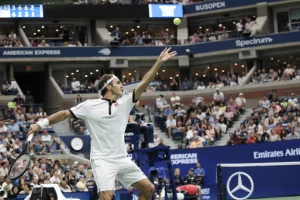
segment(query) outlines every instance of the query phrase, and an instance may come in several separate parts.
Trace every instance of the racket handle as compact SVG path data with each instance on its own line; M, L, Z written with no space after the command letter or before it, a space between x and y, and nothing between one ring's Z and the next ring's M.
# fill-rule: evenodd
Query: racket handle
M28 137L27 141L30 142L31 142L32 139L34 134L30 134Z

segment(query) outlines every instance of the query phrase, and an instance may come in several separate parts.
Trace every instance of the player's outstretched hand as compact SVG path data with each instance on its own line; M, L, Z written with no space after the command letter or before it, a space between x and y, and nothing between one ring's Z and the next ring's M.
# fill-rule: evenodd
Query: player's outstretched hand
M32 126L31 124L28 132L28 137L30 134L34 134L39 132L41 128L39 124L32 124Z
M171 47L169 48L166 47L161 53L158 59L159 61L164 62L170 59L176 55L177 53L178 52L174 51L170 53L169 52L171 49Z

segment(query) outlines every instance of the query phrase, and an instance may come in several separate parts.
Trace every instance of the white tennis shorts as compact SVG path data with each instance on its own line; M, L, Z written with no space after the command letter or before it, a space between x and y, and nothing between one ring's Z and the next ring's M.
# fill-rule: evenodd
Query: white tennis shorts
M147 178L143 172L141 170L130 158L124 157L123 158L103 159L91 159L91 164L94 177L96 183L98 188L98 191L106 191L110 190L114 191L115 189L115 179L117 178L120 183L125 187L128 189L132 189L132 184L141 180Z

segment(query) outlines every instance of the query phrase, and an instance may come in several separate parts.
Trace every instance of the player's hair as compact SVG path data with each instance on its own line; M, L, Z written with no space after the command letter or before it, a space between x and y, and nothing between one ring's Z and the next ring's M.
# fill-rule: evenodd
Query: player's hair
M98 86L99 92L101 89L106 83L109 79L113 77L113 74L104 74L101 78L99 82ZM103 96L105 95L107 91L106 87L101 91L101 95ZM108 84L112 85L112 81L111 83Z

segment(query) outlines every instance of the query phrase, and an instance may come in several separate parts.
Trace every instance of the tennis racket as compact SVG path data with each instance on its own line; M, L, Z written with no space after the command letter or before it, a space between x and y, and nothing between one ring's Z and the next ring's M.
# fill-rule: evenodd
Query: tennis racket
M30 164L30 157L29 153L30 143L32 139L34 134L32 134L28 136L27 142L24 146L24 147L21 153L12 163L8 172L8 178L12 180L18 179L20 177L27 171Z

